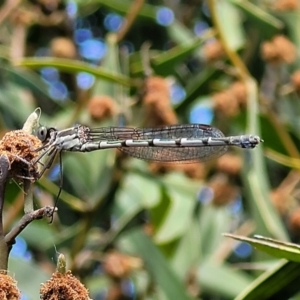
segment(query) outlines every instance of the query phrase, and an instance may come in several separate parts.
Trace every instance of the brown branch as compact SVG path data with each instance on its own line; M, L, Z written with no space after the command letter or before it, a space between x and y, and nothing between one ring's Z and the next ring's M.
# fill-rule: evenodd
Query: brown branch
M131 27L133 23L137 17L145 1L143 0L137 0L133 1L131 6L128 12L120 29L117 34L117 41L120 42L126 35Z
M2 24L5 20L17 7L20 4L21 0L7 0L1 8L0 13L0 24Z
M0 158L0 270L7 270L8 262L9 248L6 243L5 240L3 226L3 209L5 194L5 188L9 173L10 163L7 156L5 155L1 155Z
M10 167L10 163L7 156L5 155L1 155L0 158L0 238L4 236L3 227L3 209L5 194L5 190L6 184L8 177Z
M36 220L41 219L44 217L51 217L53 213L57 211L57 209L52 207L46 206L44 207L36 210L25 214L15 227L5 236L5 240L6 244L11 246L15 243L15 239L18 235L18 234L22 232L24 228L33 221Z

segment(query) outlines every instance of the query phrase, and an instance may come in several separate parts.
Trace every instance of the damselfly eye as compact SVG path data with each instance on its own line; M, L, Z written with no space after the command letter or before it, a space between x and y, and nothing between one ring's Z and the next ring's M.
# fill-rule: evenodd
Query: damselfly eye
M48 135L48 131L47 127L43 126L41 126L40 128L39 126L37 133L37 137L43 142L47 139Z

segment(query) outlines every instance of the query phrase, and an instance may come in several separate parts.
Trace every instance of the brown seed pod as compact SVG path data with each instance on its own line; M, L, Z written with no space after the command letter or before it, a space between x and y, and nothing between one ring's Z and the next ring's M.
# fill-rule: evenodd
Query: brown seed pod
M282 35L277 35L270 41L264 42L261 47L261 55L264 60L270 63L276 64L281 63L291 63L295 61L297 57L297 49L293 43L284 36Z
M90 115L93 120L98 121L106 119L111 117L116 114L117 110L115 102L110 96L102 95L92 97L89 101L88 106L87 108Z
M290 201L285 201L291 196L287 195L286 190L278 188L271 191L270 198L273 204L277 210L282 216L286 215L286 214L288 210L288 202Z
M16 281L10 276L5 273L7 272L2 273L1 271L0 273L0 299L14 300L18 300L21 299L21 295L19 289L17 288Z
M233 82L231 86L230 85L229 90L236 99L240 106L245 107L247 103L247 91L246 86L243 82L239 81L235 81L237 82Z
M177 123L177 117L172 107L170 100L170 95L169 86L167 82L164 78L157 76L152 76L154 77L149 77L145 80L142 101L145 107L146 111L146 121L148 126L158 126L169 125Z
M291 82L295 90L299 95L300 91L300 70L298 70L294 72L291 77Z
M173 171L180 171L186 174L189 178L198 179L203 179L206 173L205 170L204 164L200 163L185 164L157 162L151 162L149 166L152 172L155 173L160 174L164 174Z
M208 184L208 186L212 189L214 194L213 201L212 200L213 205L218 207L220 206L224 206L226 205L235 199L238 193L238 188L230 183L227 176L221 175L216 175L216 176L212 178Z
M142 267L142 261L140 258L134 257L120 253L116 251L110 251L110 252L106 254L103 264L103 267L106 273L113 278L122 279L120 278L125 278L134 270Z
M277 0L273 5L273 9L280 11L290 11L297 10L299 7L299 0Z
M222 45L219 40L215 40L211 42L205 44L203 50L204 56L207 62L214 62L224 57L225 55L225 53Z
M216 168L220 171L224 173L226 173L230 175L235 175L239 174L240 171L243 163L241 157L238 156L233 154L227 153L220 157L217 161Z
M52 40L50 45L50 49L53 56L61 58L66 58L71 59L76 57L77 55L77 51L75 46L72 40L68 38L64 37L59 37Z
M216 93L212 96L214 109L218 112L222 113L226 116L231 117L238 115L240 111L238 100L233 95L229 90L227 90L217 93Z
M300 208L299 208L295 210L290 214L288 221L288 225L292 232L293 232L299 236L300 236Z
M45 283L41 285L40 292L40 300L55 300L57 299L72 300L76 299L81 300L90 300L87 289L85 287L76 277L72 275L71 271L68 271L64 274L57 272L53 273L52 278Z
M9 175L13 178L18 181L23 177L30 177L34 180L37 176L38 172L37 168L37 164L34 165L32 164L35 158L40 154L35 150L42 146L41 141L37 137L22 130L14 130L6 133L0 142L0 155L6 155L10 163Z

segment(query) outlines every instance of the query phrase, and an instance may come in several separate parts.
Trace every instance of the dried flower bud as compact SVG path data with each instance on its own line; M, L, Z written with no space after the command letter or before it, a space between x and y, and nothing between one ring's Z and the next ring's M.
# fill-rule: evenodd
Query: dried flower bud
M273 8L276 10L281 11L290 11L297 10L299 7L299 0L278 0L273 4Z
M188 270L185 281L185 285L187 288L187 290L188 294L194 298L199 298L200 293L201 291L199 281L199 277L197 269L195 266L193 266Z
M10 20L15 24L22 24L26 26L30 26L32 23L36 21L36 14L32 11L27 10L20 8L16 9L15 9L11 15Z
M265 42L264 42L261 47L261 54L263 59L270 62L277 63L280 61L280 56L277 50L274 46L272 42L267 42L269 41Z
M204 178L205 175L204 164L200 163L186 164L171 163L157 162L151 162L149 166L151 171L154 173L163 174L174 171L179 171L183 172L190 178L196 179L200 179Z
M287 63L291 63L295 61L297 56L297 49L295 45L288 39L284 36L282 35L278 35L273 38L273 42L278 51L281 55L282 60Z
M230 91L227 90L222 92L216 93L212 96L214 109L219 112L224 114L225 115L230 117L235 116L240 112L239 105L239 104L237 100Z
M37 137L22 130L14 130L6 133L0 142L0 155L6 155L10 163L10 176L18 181L19 177L23 176L36 178L38 170L37 169L37 165L33 165L31 164L34 159L38 157L39 153L35 150L42 146L41 141Z
M291 77L291 82L294 88L297 93L300 93L300 70L298 70L294 72Z
M147 234L145 235L152 236L154 235L154 227L152 223L147 223L143 225L143 231Z
M225 53L222 45L219 40L215 40L212 42L206 43L204 46L203 51L206 61L211 62L213 62L222 58L225 56Z
M209 187L213 190L214 194L214 196L212 202L215 206L225 206L236 198L238 194L238 188L229 183L228 177L219 175L212 178L208 184Z
M21 295L19 290L16 284L16 281L10 276L6 274L4 274L0 272L0 299L14 300L18 300L21 299Z
M61 58L67 58L69 59L76 58L77 53L76 48L72 40L68 38L62 37L57 37L59 38L55 38L51 41L50 48L51 52L53 56Z
M75 299L86 300L90 300L87 289L84 286L77 278L72 275L71 271L68 271L64 274L56 272L52 275L51 279L45 283L41 285L40 292L40 300L49 300L60 299L71 300Z
M162 101L161 102L157 102L153 103L153 105L147 107L146 112L147 127L148 126L152 127L151 126L155 127L156 126L160 126L176 124L178 121L177 117L175 113L170 104L165 103L167 102Z
M189 178L196 179L203 179L206 173L205 171L205 167L203 163L193 163L191 164L177 164L178 166L178 170L180 170L184 172Z
M297 56L297 50L294 44L285 37L286 36L280 35L276 35L271 41L265 42L262 44L261 51L262 58L267 61L267 62L276 64L279 63L290 63L294 62Z
M273 204L281 215L285 215L287 212L287 206L288 201L286 201L286 200L288 196L286 193L287 192L283 189L278 188L278 189L273 190L270 195L270 198Z
M114 101L111 97L104 95L93 96L89 101L87 109L91 117L91 118L97 121L106 119L111 117L116 114L117 111L115 102Z
M117 300L129 298L125 296L124 293L121 282L116 282L111 285L107 291L107 296L106 294L105 300Z
M290 214L288 222L289 227L291 230L293 232L298 235L300 235L300 208L299 208L295 210Z
M59 5L61 1L59 0L38 0L38 3L42 5L45 10L46 8L46 10L51 12L57 10Z
M229 90L236 99L238 103L242 106L246 106L247 102L247 91L246 86L243 82L237 81L233 83L232 84L229 88Z
M142 264L142 260L139 258L133 257L119 253L115 251L110 251L105 257L103 264L104 269L108 275L109 275L114 278L118 278L118 279L127 277L131 272L135 269L141 268Z
M242 167L242 160L239 156L232 154L228 153L218 158L217 162L216 167L219 171L226 173L230 175L238 175Z
M240 113L240 109L246 106L247 102L247 91L246 87L244 83L239 81L235 81L237 82L233 82L229 88L218 93L216 93L212 96L214 108L217 111L229 117L235 116Z
M154 102L160 102L162 101L161 97L163 97L163 100L167 101L169 104L170 102L169 96L170 94L169 86L165 78L157 76L152 76L154 77L149 77L145 79L144 86L144 94L143 101L146 105L150 104Z
M166 80L161 77L156 76L154 77L150 77L145 80L144 87L144 94L142 100L145 106L146 110L146 122L148 126L158 126L169 125L177 123L177 117L172 107L170 100L170 95L169 86Z

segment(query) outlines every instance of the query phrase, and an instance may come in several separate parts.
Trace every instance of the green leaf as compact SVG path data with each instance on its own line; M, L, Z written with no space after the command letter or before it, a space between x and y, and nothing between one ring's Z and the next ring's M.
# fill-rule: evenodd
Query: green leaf
M233 268L226 264L217 264L210 260L204 262L199 269L198 273L198 277L200 282L200 286L206 291L215 294L221 295L230 299L232 299L240 293L252 282L252 278L244 272L232 269Z
M38 75L30 70L26 70L8 65L1 64L0 66L1 74L7 76L6 78L7 80L17 84L19 87L23 87L28 88L39 95L44 97L47 99L51 100L51 98L47 91L48 91L48 85L43 81L41 79Z
M70 73L86 72L97 77L98 78L102 79L121 84L121 85L130 86L134 84L129 78L123 75L118 74L110 72L103 68L94 66L87 63L82 62L69 59L49 58L24 58L23 60L19 61L17 65L29 68L35 69L39 69L45 67L53 67L58 69L58 70Z
M123 76L121 73L119 63L119 49L117 41L117 36L114 34L108 34L106 38L106 42L107 48L106 54L102 61L102 70L106 70L107 72L111 72L119 76ZM107 95L117 100L119 98L117 92L117 86L113 82L109 81L104 81L99 78L94 84L93 91L93 95Z
M166 28L169 34L173 41L177 44L192 43L195 38L195 33L183 24L177 20L175 19L173 23L171 24Z
M163 76L167 76L174 72L174 68L181 62L189 56L201 46L207 39L211 38L214 34L212 31L208 30L203 36L199 37L188 38L169 50L162 52L150 51L150 57L151 65L154 70L156 74ZM142 61L137 59L135 55L132 60L131 71L134 75L139 75L144 73ZM169 26L178 26L176 23Z
M173 254L171 258L170 257L170 262L177 275L182 281L186 279L186 274L191 270L191 266L195 266L195 265L200 263L200 262L203 257L201 249L202 235L200 234L201 228L199 222L198 215L193 215L189 228L181 238L173 249Z
M229 227L231 223L232 216L226 206L222 207L216 207L210 203L211 204L202 205L200 209L199 216L198 214L199 221L201 244L202 255L205 257L209 257L213 255L215 251L219 248L222 241L221 237L226 227L229 231Z
M145 209L149 209L157 205L161 198L161 184L157 181L146 176L142 172L136 173L130 172L125 175L122 183L117 192L112 210L112 214L115 218L114 225L107 233L107 240L112 241L124 228L141 210Z
M186 87L186 96L184 100L175 108L178 113L182 111L187 109L197 98L206 94L210 93L210 86L211 82L217 78L220 74L220 71L216 70L216 69L211 67L207 67L207 68L189 80Z
M246 15L249 19L251 19L261 34L268 38L269 38L284 28L284 24L278 19L273 16L262 9L260 7L253 4L249 1L239 0L229 0L230 4L231 3L242 10Z
M246 39L242 24L242 20L238 10L231 3L227 1L215 1L216 5L216 11L218 15L218 20L221 25L222 35L223 35L227 45L232 51L236 51L244 46Z
M165 186L166 193L169 197L168 201L168 205L165 205L163 214L161 214L161 219L156 221L154 225L158 226L154 238L158 244L165 244L170 242L183 235L190 226L194 209L197 202L196 198L197 192L200 188L198 183L196 184L190 181L187 177L180 173L171 173L162 179Z
M119 243L122 248L125 248L129 251L142 258L145 264L145 268L149 271L153 279L156 283L159 289L165 295L166 299L179 300L191 300L192 298L187 295L186 289L184 286L174 274L168 263L162 254L159 250L147 235L140 229L136 229L129 232L125 235L123 235Z
M300 34L298 29L300 25L300 18L298 9L293 11L287 11L279 13L278 14L281 19L285 22L286 30L289 34L288 37L295 45L298 50L300 46ZM298 69L300 68L300 64L299 59L296 59L296 60L293 64L294 69ZM296 103L293 101L294 105L298 102L296 100Z
M44 251L45 249L45 245L51 245L52 248L55 243L55 233L53 229L49 224L46 219L42 220L36 220L29 225L21 234L21 237L25 239L28 245L37 249ZM41 237L43 237L43 243L41 243Z
M243 171L243 178L250 207L252 209L256 222L257 227L256 230L261 234L266 235L270 235L279 239L288 240L288 235L281 219L273 204L270 202L270 191L267 172L266 173L261 146L250 153L247 153Z
M130 8L132 4L132 1L128 0L101 0L91 1L89 2L85 0L76 0L75 2L78 4L80 9L82 8L79 6L83 6L83 8L89 4L93 4L94 5L96 3L100 5L104 6L121 14L127 14L127 13ZM149 4L145 3L142 8L139 12L138 16L148 19L155 20L156 12L156 7Z
M250 238L231 234L224 234L225 236L233 238L237 240L246 242L250 244L256 248L273 256L279 258L284 258L288 260L296 262L300 262L300 246L296 244L281 241L256 235L254 238Z
M243 151L244 161L242 172L242 178L245 188L245 192L254 220L255 218L256 230L263 235L270 235L282 240L288 240L288 235L279 214L270 200L270 188L269 177L266 169L263 152L263 144L261 144L253 151ZM260 135L260 127L258 113L257 84L251 77L246 82L249 93L248 98L248 108L247 132Z
M197 37L187 43L184 43L174 47L167 51L161 53L151 58L151 64L156 73L161 74L159 75L166 76L171 74L176 64L181 62L194 52L201 44L203 44L206 39L212 36L212 32L208 32L207 34L200 38Z
M0 104L3 110L4 108L6 113L4 116L5 118L8 117L10 118L9 114L13 115L14 120L18 120L22 124L36 107L35 108L34 103L30 103L30 101L24 101L26 98L22 90L19 86L14 83L7 83L1 87L0 100Z
M138 203L143 209L155 207L159 203L161 195L161 187L159 181L151 180L151 178L148 178L141 173L140 174L132 173L131 172L126 175L124 179L121 187L117 195L117 202L119 205L119 207L122 211L127 209L125 208L132 203ZM120 208L123 207L123 209Z
M71 241L77 238L80 233L80 230L82 230L82 223L78 222L70 227L66 227L60 226L60 229L56 228L49 223L47 219L42 220L36 220L29 225L24 231L22 231L21 235L26 241L30 248L33 248L42 252L46 255L46 253L51 254L51 260L56 249L67 247L70 247ZM41 242L41 237L43 238L43 242Z
M109 188L112 178L116 151L94 151L96 152L84 153L73 153L64 156L64 169L67 174L73 174L72 176L67 178L74 192L84 198L91 205L95 205L106 193Z
M62 191L60 197L60 199L66 203L76 211L84 211L85 209L85 205L82 201L82 200L70 194L63 190ZM42 177L38 182L38 184L50 193L56 197L59 190L59 187L54 183L45 177Z
M41 283L45 283L49 279L51 275L45 272L36 264L31 261L25 261L20 259L14 258L10 258L9 263L9 273L16 279L17 283L22 295L27 297L29 299L40 299L39 291Z
M289 299L300 290L299 284L300 278L300 267L299 263L289 262L285 260L281 260L275 267L265 272L261 275L251 284L238 295L234 300L267 300L274 299L287 300Z

